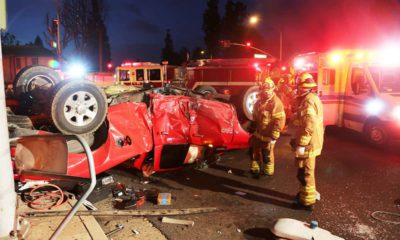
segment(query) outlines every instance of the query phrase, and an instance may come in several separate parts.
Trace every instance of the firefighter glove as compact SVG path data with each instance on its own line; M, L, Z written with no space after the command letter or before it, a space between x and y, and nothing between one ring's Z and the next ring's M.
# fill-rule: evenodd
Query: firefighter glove
M298 146L296 149L296 154L299 156L301 156L305 154L305 147L303 146Z

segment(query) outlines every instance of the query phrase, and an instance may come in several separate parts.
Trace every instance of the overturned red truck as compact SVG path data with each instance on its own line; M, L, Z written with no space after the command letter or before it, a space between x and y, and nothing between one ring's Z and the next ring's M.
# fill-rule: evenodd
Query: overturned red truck
M56 132L70 134L83 134L90 144L93 154L97 173L103 172L127 160L137 169L149 168L153 171L176 170L191 162L203 157L208 157L230 149L247 147L249 134L241 128L234 108L229 104L213 100L207 100L189 92L162 88L146 91L131 92L109 98L101 98L105 93L99 93L101 90L91 83L80 81L69 82L65 79L51 87L46 87L39 95L40 89L36 88L34 94L30 91L24 91L32 98L39 96L36 104L42 104L35 112L29 111L30 118L43 125L43 114L49 121L48 125L56 126ZM58 173L70 176L83 177L89 177L86 159L86 154L74 148L74 153L68 153L68 163ZM29 130L18 125L21 121L14 123L10 122L10 135L17 138L26 135L49 134L45 131ZM36 170L52 171L51 165L36 163ZM28 174L22 174L20 179L39 179ZM10 114L9 119L15 119L16 115ZM73 149L73 143L67 146Z

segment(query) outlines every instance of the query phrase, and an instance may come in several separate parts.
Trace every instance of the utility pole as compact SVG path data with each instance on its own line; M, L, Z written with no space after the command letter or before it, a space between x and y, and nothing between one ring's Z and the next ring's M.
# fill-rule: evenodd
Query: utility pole
M61 62L61 46L60 42L61 44L60 37L60 17L59 13L57 13L57 17L56 21L57 25L57 53L58 61Z

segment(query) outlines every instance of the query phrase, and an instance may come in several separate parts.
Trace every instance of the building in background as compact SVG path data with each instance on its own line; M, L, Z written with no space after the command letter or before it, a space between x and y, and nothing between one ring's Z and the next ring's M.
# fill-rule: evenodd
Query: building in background
M28 46L2 46L3 59L4 77L5 85L12 84L16 76L20 70L27 66L32 65L39 65L48 66L51 61L56 59L56 55L51 51L45 48L37 46Z

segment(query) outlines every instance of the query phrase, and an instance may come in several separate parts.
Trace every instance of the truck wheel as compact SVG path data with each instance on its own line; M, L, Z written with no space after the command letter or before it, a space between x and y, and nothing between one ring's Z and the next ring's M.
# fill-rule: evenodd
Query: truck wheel
M381 122L377 121L372 121L368 123L367 122L364 132L364 134L368 142L376 146L382 146L386 143L388 139L388 135L387 131L385 127Z
M259 87L257 86L252 86L254 87L250 87L243 95L242 100L242 110L246 118L250 120L253 120L252 113L253 115L253 108L257 100L257 98L259 91Z
M32 98L38 97L42 96L40 92L49 90L51 88L61 81L61 79L59 75L56 71L51 68L43 66L38 66L30 66L26 67L19 72L16 77L13 87L14 93L16 97L20 97L22 95L27 95Z
M54 124L60 132L67 134L85 134L93 132L98 129L105 119L107 112L107 108L106 97L103 91L93 84L93 83L81 81L64 81L57 85L53 92L52 98L48 107L48 111Z
M207 94L214 94L218 92L211 86L200 86L196 88L195 91L204 95Z

